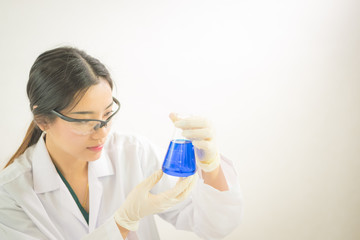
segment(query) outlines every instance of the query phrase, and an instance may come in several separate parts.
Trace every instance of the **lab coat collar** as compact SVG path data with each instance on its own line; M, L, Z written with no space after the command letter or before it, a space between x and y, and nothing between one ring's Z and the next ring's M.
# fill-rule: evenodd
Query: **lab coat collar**
M43 133L35 147L33 154L32 161L33 173L34 189L36 193L41 193L53 191L60 187L59 178L55 167L51 159L46 147L44 137ZM89 163L89 169L97 178L107 176L113 175L114 171L113 166L104 148L101 156L98 160Z
M66 187L59 176L47 150L44 139L44 133L35 146L32 158L33 175L34 189L37 194L53 191L59 189L66 193L62 195L64 204L79 220L84 226L88 226L90 231L94 230L96 227L103 191L101 182L98 178L102 177L109 176L114 174L114 169L109 157L108 156L104 147L101 156L98 160L89 163L88 168L89 176L90 200L90 213L89 226L86 222Z
M105 148L104 148L99 159L95 161L89 163L88 168L88 174L90 193L89 191L90 205L89 228L89 232L94 231L97 225L97 221L100 209L103 193L103 187L99 178L112 175L114 174L113 166L108 156Z
M39 140L34 149L32 160L33 179L34 185L34 189L36 193L40 193L49 192L58 189L60 185L58 175L55 167L51 159L46 147L44 137L45 134L42 134Z
M114 173L113 165L112 164L107 154L106 149L103 149L103 150L99 159L95 161L89 163L88 168L89 166L89 171L93 172L95 177L100 178L98 177L103 177L113 175Z

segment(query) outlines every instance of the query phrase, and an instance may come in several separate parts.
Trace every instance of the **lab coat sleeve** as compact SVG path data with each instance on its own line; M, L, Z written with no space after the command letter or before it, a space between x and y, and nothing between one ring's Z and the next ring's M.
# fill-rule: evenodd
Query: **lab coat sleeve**
M56 239L57 238L48 232L47 237L34 223L17 203L4 191L0 188L0 239L5 239L28 240Z
M242 211L242 200L239 181L239 177L234 166L233 162L221 156L221 166L224 172L230 190L221 192L206 184L201 178L201 173L199 181L193 190L191 196L184 201L172 208L158 215L166 221L174 225L176 229L191 231L204 239L212 240L223 238L236 228L240 223ZM145 139L143 137L140 141L142 146L140 157L141 165L144 178L151 175L155 170L160 169L166 152L158 148ZM165 174L159 182L152 190L155 195L171 188L178 178L169 176Z
M51 232L44 228L41 230L19 205L4 191L0 190L0 197L1 201L0 210L0 239L32 240L60 240L65 239L61 237L53 235ZM104 239L109 240L114 239L121 240L123 239L120 233L114 220L111 218L90 234L83 238L87 240L93 240Z
M59 238L53 235L48 231L45 233L41 231L21 208L5 193L0 191L1 206L0 207L0 239L32 240L46 240L50 239L55 240L60 240ZM121 235L113 218L109 218L106 222L89 234L82 239L87 240L96 240L100 239L107 240L121 240L123 239Z
M0 186L0 239L29 240L65 240L65 237L61 235L61 233L54 228L48 228L51 224L41 212L41 207L28 199L29 206L39 211L33 211L39 215L35 216L30 213L28 213L16 199L5 190L3 186ZM83 238L87 240L96 240L100 239L109 240L121 240L123 239L117 226L114 219L110 218L98 228Z
M122 236L116 224L115 220L112 217L109 219L99 227L83 238L81 239L84 240L96 240L100 239L107 240L123 240Z
M222 156L221 165L230 188L228 191L221 192L206 184L204 182L201 178L189 198L174 208L166 212L159 214L160 217L174 225L176 229L191 231L195 233L203 239L222 239L237 227L240 223L242 212L242 200L237 173L231 161L223 157Z

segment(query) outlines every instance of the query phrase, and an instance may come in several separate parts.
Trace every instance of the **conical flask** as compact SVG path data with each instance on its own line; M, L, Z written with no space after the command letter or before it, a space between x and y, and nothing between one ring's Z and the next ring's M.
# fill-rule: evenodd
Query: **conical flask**
M174 131L173 136L170 142L167 153L164 160L162 168L163 172L169 175L179 177L186 177L192 175L196 172L196 164L193 144L190 140L186 138L181 135L181 129L175 127Z

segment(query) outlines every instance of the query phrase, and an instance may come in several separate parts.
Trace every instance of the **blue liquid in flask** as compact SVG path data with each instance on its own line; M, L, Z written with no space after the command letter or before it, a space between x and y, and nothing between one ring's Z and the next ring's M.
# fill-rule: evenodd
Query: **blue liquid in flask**
M196 172L196 166L193 143L189 140L178 139L171 141L162 167L163 172L169 175L180 177L186 177L192 175Z

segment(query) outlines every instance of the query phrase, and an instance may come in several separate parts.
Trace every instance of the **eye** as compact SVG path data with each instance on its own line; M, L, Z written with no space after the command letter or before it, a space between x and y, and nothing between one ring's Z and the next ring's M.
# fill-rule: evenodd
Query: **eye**
M114 112L112 111L108 111L110 112L105 113L104 117L108 117L112 115L111 114Z
M82 125L88 124L90 122L88 121L84 121L86 120L82 121L79 121L75 122L75 124Z

